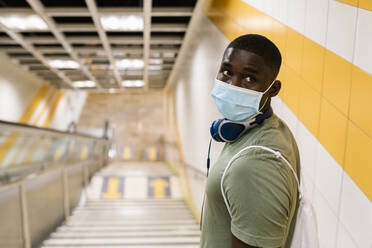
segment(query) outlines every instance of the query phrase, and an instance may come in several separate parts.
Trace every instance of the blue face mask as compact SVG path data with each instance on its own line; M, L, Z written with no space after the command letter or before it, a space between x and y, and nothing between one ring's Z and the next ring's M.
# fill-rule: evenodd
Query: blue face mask
M275 79L271 84L264 92L260 92L228 84L217 79L215 79L215 86L211 94L215 101L217 107L219 111L226 119L237 122L246 120L254 117L261 113L262 107L266 104L267 98L261 108L259 107L262 97L271 87L275 83Z

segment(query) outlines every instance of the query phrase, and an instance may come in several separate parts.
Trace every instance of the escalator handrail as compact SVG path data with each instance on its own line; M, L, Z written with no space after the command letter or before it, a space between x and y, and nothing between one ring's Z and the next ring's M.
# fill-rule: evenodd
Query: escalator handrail
M67 136L72 136L76 137L77 136L84 138L94 139L101 140L107 140L103 137L98 137L80 133L74 132L68 132L50 128L43 128L35 126L22 123L12 122L0 120L0 130L2 126L13 128L25 129L25 131L35 131L44 133L48 133Z

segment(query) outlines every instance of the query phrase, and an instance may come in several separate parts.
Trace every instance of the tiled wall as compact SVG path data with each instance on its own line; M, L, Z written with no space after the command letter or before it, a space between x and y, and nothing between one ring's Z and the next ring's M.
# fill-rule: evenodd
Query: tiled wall
M114 133L113 142L116 149L115 159L122 160L163 160L164 156L164 116L163 101L164 97L162 92L149 92L142 94L132 94L128 93L112 94L89 94L77 125L77 130L86 130L103 129L105 119L109 121L110 128L114 128Z
M372 247L372 158L369 154L372 150L372 110L371 106L372 86L372 14L370 1L354 0L341 1L329 0L212 0L205 3L204 10L210 19L229 40L246 33L259 33L265 35L277 44L284 58L284 62L279 77L284 82L280 97L274 103L276 111L287 123L295 134L300 148L307 193L311 198L317 211L321 243L321 247L353 247L368 248Z

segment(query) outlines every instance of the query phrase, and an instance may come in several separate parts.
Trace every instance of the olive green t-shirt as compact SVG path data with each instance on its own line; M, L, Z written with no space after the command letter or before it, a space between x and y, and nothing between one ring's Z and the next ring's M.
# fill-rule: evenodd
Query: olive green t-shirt
M283 159L277 157L271 152L256 148L246 150L233 161L224 178L223 189L232 212L231 219L221 193L220 183L223 172L231 158L244 148L253 145L265 146L281 153L293 167L299 179L300 171L300 161L298 149L293 135L285 123L274 114L270 118L266 119L262 125L254 127L236 141L232 143L226 143L217 161L211 168L207 181L202 218L201 248L226 248L231 247L232 234L245 243L255 247L272 248L289 248L292 238L298 206L298 189L296 180L293 173Z

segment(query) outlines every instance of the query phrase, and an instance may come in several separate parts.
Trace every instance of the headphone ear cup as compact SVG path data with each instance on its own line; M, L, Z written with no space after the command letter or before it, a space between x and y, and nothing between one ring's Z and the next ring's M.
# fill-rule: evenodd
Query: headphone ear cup
M234 141L241 136L241 134L245 132L246 128L243 124L234 123L230 122L227 122L223 123L220 129L220 134L223 138L225 140L229 142L233 142Z
M213 122L210 128L210 133L213 139L218 142L224 142L224 140L222 140L220 136L218 131L219 129L220 124L226 119L220 119L213 121Z

